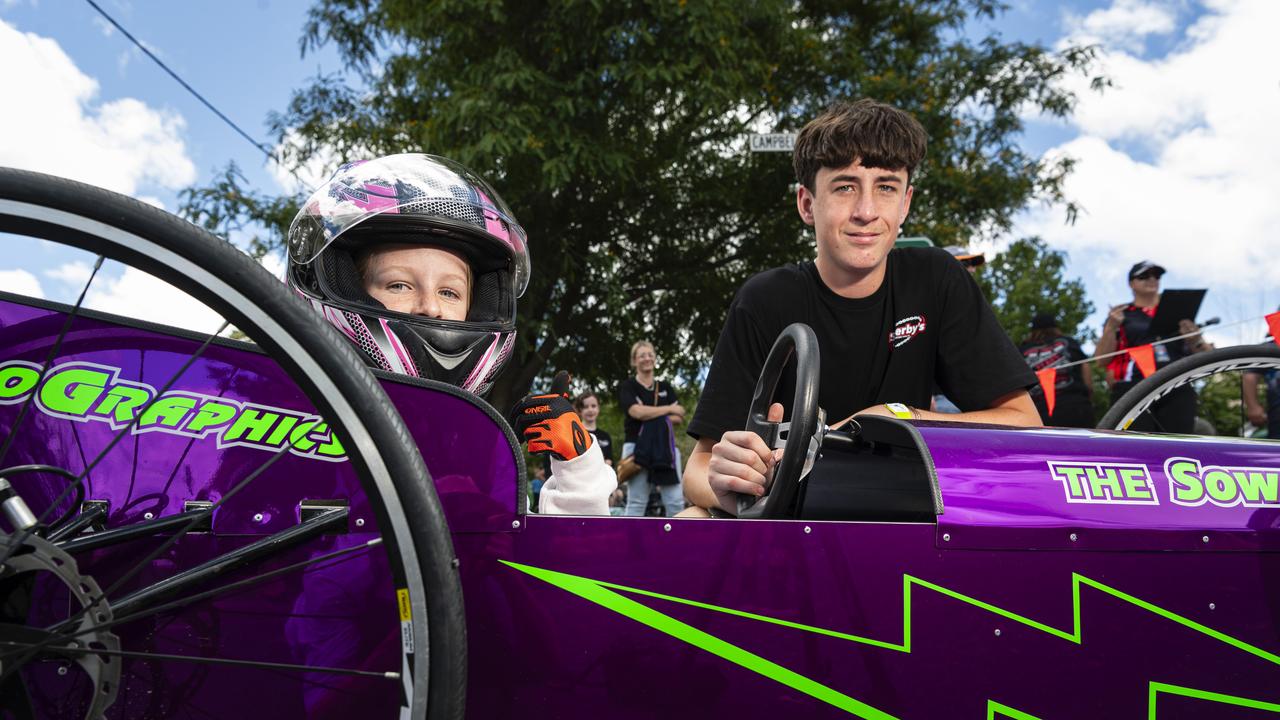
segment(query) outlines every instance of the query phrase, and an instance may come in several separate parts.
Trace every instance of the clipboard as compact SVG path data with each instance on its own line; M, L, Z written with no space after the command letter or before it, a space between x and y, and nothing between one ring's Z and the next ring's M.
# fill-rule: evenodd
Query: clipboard
M1161 294L1156 313L1152 320L1148 333L1153 338L1173 337L1179 334L1178 328L1180 319L1189 319L1194 321L1207 290L1203 289L1168 289Z

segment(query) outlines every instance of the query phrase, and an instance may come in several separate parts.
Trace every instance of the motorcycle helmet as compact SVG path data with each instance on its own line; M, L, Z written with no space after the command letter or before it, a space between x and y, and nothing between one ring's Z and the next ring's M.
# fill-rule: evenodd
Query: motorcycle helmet
M486 393L510 355L515 335L516 299L525 292L530 271L525 232L490 185L463 166L445 158L423 154L398 154L344 165L306 201L289 228L287 282L362 351L373 366L389 371L446 382L481 396ZM360 256L387 244L429 245L449 250L467 261L474 277L466 320L447 320L391 311L367 293L357 265Z

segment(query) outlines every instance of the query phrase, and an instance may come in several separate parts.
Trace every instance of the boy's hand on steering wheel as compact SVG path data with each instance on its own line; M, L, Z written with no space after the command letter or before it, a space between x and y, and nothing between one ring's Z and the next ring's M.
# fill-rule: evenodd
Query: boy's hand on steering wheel
M569 376L568 371L560 371L554 378L550 392L545 394L528 395L514 405L509 414L509 420L517 435L525 442L532 453L548 453L553 457L563 461L573 459L583 454L591 447L592 439L572 405L568 396Z
M769 448L760 436L748 430L726 432L718 443L713 446L708 468L708 482L715 495L717 503L721 508L736 515L738 510L737 499L740 494L759 498L764 495L774 468L782 455L782 451ZM767 416L768 422L781 422L784 412L781 403L775 403L770 406Z

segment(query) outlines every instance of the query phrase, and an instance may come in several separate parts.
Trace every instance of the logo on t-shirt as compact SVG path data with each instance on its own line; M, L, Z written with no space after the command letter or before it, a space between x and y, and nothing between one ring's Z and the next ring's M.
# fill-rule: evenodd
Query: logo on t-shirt
M1030 367L1035 371L1055 367L1069 362L1070 345L1065 339L1059 338L1050 343L1026 348L1023 353ZM1070 387L1073 383L1073 373L1063 371L1056 373L1055 387L1060 391ZM1041 392L1040 386L1032 387L1032 393Z
M897 321L888 338L892 347L897 348L902 346L918 335L922 335L926 328L926 318L921 315L913 315Z

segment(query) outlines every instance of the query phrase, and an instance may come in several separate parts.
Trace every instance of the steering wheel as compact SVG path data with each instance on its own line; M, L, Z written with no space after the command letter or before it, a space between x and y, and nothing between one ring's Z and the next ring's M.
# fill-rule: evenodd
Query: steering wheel
M782 430L781 423L767 421L767 413L783 371L793 357L796 375L795 392L791 407L791 419L781 461L775 466L772 481L766 488L766 494L758 499L747 497L740 498L738 517L775 519L784 517L796 500L811 441L820 426L818 400L820 361L818 342L814 331L805 323L793 323L782 331L769 352L754 390L750 409L745 428L760 436L770 448L774 447Z

